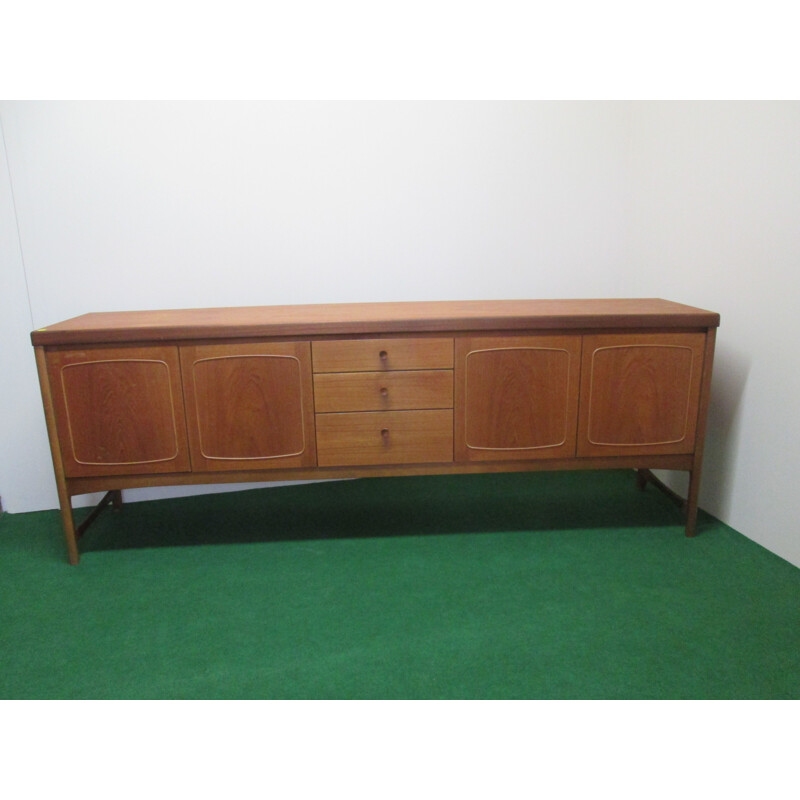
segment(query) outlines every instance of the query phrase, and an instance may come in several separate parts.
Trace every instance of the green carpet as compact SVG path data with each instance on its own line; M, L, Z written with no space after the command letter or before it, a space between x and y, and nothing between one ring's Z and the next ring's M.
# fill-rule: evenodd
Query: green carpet
M800 570L704 513L694 540L684 538L678 509L653 487L637 492L632 471L389 478L314 484L125 505L121 511L106 511L84 537L79 567L66 564L57 511L0 516L0 698L800 698Z

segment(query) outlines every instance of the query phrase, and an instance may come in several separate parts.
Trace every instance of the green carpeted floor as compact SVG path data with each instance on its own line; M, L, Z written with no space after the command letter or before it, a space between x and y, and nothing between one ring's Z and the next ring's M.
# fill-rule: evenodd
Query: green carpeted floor
M106 511L84 537L79 567L66 564L57 511L0 516L0 698L800 698L800 571L713 518L701 514L698 537L686 540L677 508L657 490L636 491L633 471L391 478L295 486L126 505L120 512Z

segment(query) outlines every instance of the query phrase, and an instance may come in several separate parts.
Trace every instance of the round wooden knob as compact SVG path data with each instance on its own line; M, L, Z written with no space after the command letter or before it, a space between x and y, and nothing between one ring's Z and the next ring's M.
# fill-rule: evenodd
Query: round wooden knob
M382 397L386 398L388 395L388 390L385 386L380 388L380 393Z
M385 350L381 350L379 354L379 359L380 357L381 361L386 361L388 357L388 352Z
M385 443L386 442L387 442L389 438L389 432L388 428L385 428L381 430L381 436Z

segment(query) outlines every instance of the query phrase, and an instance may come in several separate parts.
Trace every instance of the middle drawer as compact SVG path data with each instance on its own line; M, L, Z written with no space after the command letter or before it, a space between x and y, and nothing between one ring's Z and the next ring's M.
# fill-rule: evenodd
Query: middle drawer
M368 411L432 409L453 408L453 372L449 370L414 370L410 371L314 374L314 400L316 413Z

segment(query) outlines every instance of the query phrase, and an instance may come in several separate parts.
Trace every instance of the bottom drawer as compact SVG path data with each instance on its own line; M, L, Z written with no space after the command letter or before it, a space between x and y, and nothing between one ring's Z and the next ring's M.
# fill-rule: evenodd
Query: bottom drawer
M318 466L375 465L448 462L453 461L453 409L433 410L316 414L316 423Z

